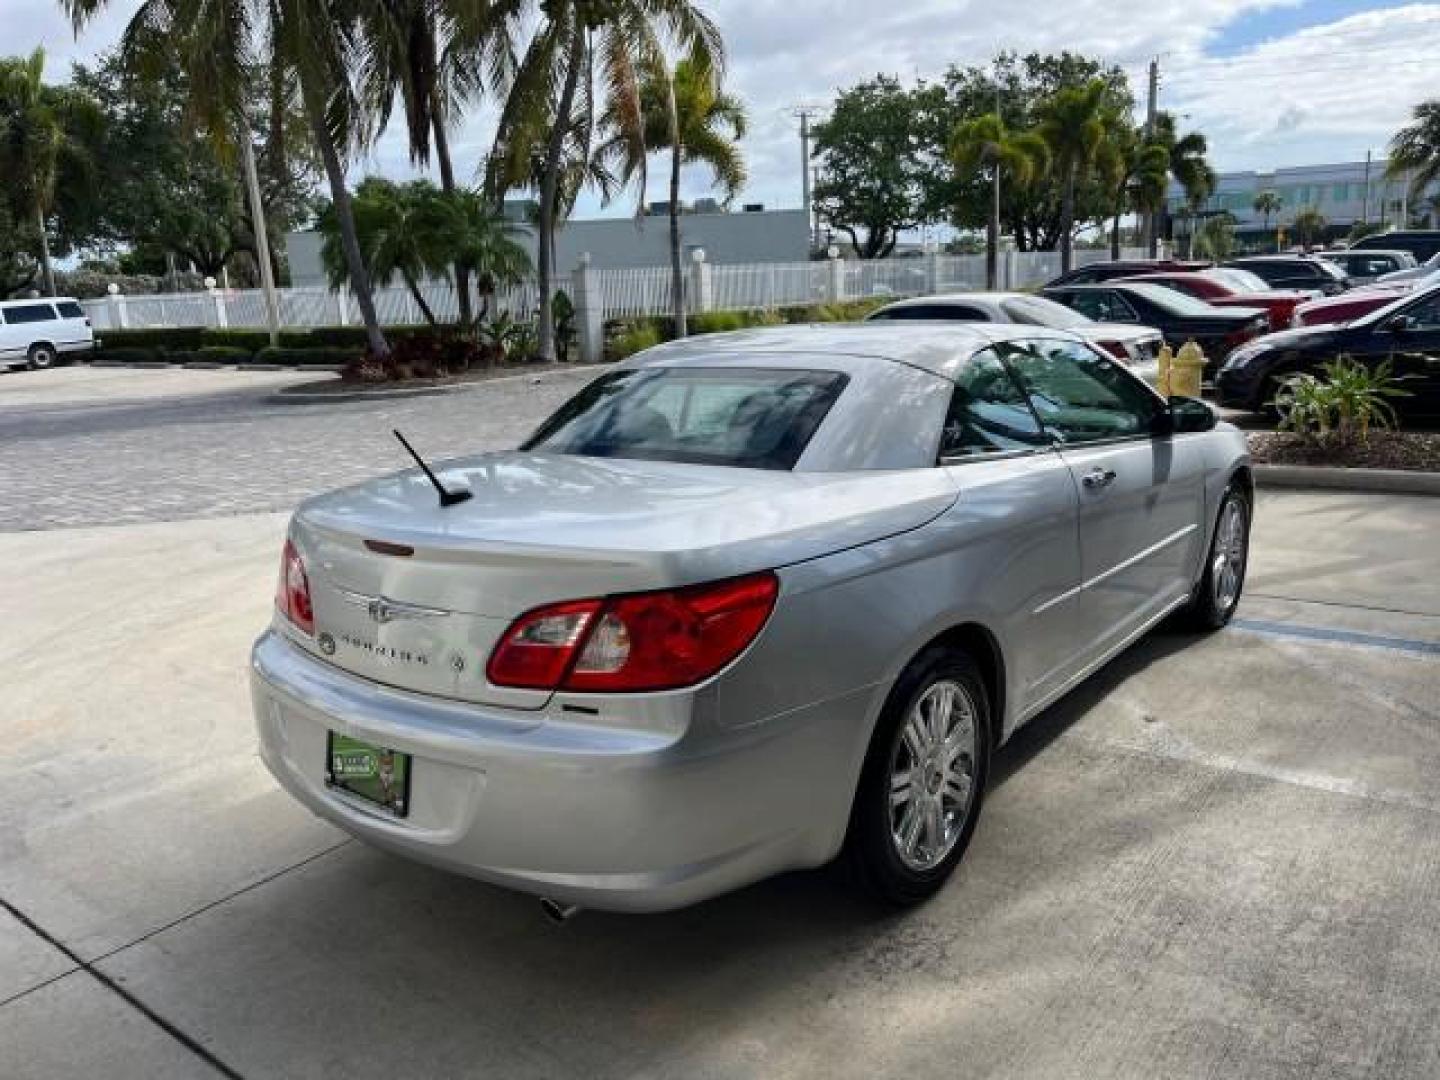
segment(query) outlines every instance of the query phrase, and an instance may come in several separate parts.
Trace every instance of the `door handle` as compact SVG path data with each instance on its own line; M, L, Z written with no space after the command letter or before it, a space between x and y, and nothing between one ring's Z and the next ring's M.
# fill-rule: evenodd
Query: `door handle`
M1096 467L1082 476L1082 482L1085 487L1096 490L1105 488L1117 478L1114 470Z

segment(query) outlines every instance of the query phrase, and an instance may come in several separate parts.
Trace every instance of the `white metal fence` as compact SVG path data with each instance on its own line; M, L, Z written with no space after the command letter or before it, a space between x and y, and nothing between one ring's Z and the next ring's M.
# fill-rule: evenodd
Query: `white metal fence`
M852 260L730 265L690 264L686 276L687 303L692 310L743 310L866 298L977 290L985 287L985 256L930 255L879 260ZM96 329L192 327L263 328L267 322L263 294L258 290L219 290L212 292L124 296L84 301L83 306ZM666 314L671 308L671 279L669 267L611 268L587 267L586 275L606 318ZM348 292L315 287L278 289L281 326L298 329L359 323L359 312ZM1038 286L1059 274L1060 258L1058 252L1004 252L999 262L1001 288L1024 289ZM422 308L408 288L392 285L375 291L378 319L386 326L424 323ZM517 318L528 317L538 307L538 291L532 279L491 298L491 312L508 311ZM422 296L436 318L444 323L458 317L458 294L452 283L431 281L421 285ZM1076 266L1109 259L1106 250L1076 250ZM562 274L555 279L556 289L571 291L572 278ZM1140 258L1143 253L1127 248L1124 258ZM475 297L474 308L479 311L482 299Z

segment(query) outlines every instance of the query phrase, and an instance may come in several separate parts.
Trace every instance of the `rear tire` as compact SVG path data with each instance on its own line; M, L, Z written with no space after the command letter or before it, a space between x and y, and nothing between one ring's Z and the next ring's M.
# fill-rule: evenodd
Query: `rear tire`
M1204 572L1190 601L1180 612L1182 621L1195 630L1216 631L1228 623L1237 607L1242 593L1248 560L1251 506L1241 485L1233 482L1222 499L1210 545L1207 551Z
M953 872L967 848L979 818L988 771L992 725L990 706L981 670L971 656L957 649L933 645L914 659L897 680L886 701L868 749L852 809L843 858L856 884L885 904L898 907L919 903L937 892Z
M43 370L54 366L58 359L58 355L54 347L47 344L37 344L30 347L28 354L28 365L35 370Z

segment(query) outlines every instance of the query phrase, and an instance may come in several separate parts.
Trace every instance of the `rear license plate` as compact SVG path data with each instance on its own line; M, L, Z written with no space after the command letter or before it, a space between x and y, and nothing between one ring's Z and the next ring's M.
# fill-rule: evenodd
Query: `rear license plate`
M378 807L396 817L403 818L408 814L411 765L411 755L379 746L331 731L328 735L325 780L327 787L339 790Z

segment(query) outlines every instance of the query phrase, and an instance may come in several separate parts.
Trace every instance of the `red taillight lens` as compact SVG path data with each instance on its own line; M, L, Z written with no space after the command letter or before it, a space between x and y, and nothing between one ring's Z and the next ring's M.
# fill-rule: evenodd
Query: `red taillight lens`
M505 686L601 692L634 692L673 689L704 681L731 661L752 642L770 616L778 590L778 578L770 572L677 590L548 605L523 615L513 624L492 655L486 673L493 684Z
M1128 365L1131 361L1130 355L1123 343L1116 341L1101 341L1097 343L1107 352L1123 363Z
M283 552L276 601L277 609L305 634L314 634L314 613L304 563L292 541L287 539Z

